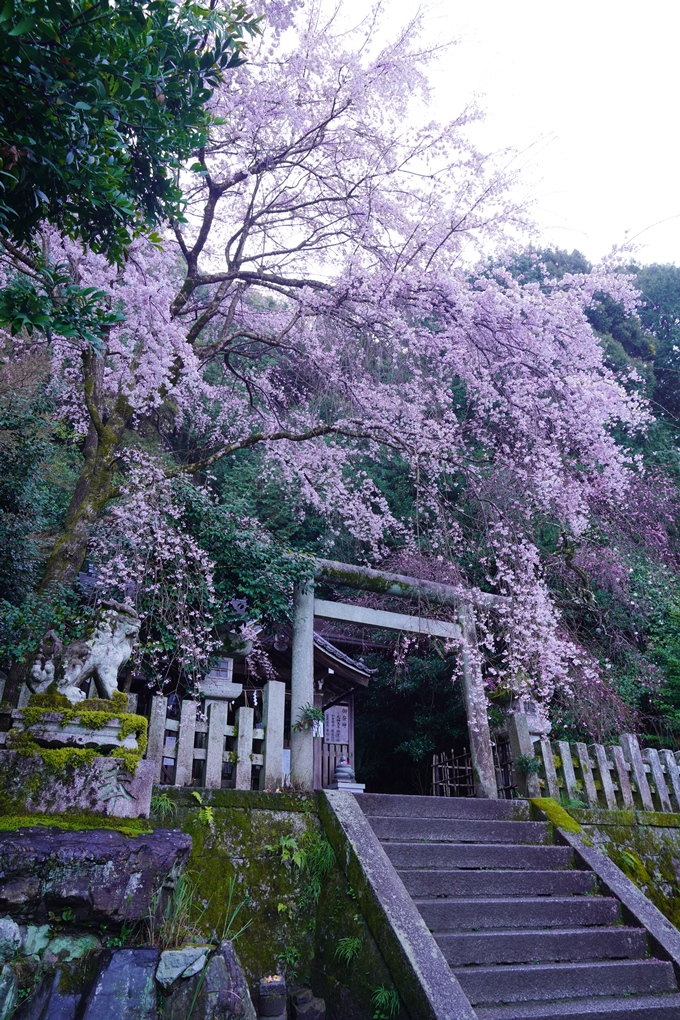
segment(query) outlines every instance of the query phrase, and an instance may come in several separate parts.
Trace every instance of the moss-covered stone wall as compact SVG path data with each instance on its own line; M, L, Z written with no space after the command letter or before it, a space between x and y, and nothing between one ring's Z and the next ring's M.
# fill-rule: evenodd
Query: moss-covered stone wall
M340 869L336 866L323 884L318 903L315 948L312 970L312 985L316 993L324 998L328 1007L328 1020L362 1020L382 1015L372 999L377 987L392 990L394 986L390 972L359 908L353 891ZM394 1015L397 1020L408 1020L408 1016L402 1005L400 1011Z
M680 927L680 814L633 811L584 810L573 809L568 812L581 826L583 835L604 851L676 927Z
M220 936L232 910L243 901L234 927L250 922L237 941L238 951L252 989L263 975L282 971L290 984L311 984L315 994L326 999L328 1020L371 1020L382 1015L372 1001L376 988L393 989L390 973L341 869L334 860L320 823L315 795L224 790L216 791L163 788L153 802L152 825L177 826L192 837L193 847L186 869L196 891L196 910L204 912L200 924ZM350 959L343 957L342 948L353 951Z

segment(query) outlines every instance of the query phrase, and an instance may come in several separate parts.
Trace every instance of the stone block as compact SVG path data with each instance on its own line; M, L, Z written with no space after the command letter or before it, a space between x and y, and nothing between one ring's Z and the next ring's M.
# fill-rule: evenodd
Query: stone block
M326 1020L326 1008L324 1000L313 996L309 1001L298 1004L293 1004L292 1009L292 1020Z
M30 925L27 927L23 945L24 951L27 957L37 957L42 950L46 949L50 939L50 924L45 924L40 926Z
M287 1001L287 992L284 978L278 977L264 978L259 981L259 989L258 1016L262 1018L276 1017L286 1013Z
M82 1020L157 1020L157 997L154 977L160 955L158 949L122 949L102 954L98 971L92 987L87 996L82 1013Z
M0 774L5 793L15 800L17 813L42 813L46 814L86 811L117 817L149 817L155 763L145 760L139 761L134 776L128 772L122 759L102 757L95 757L91 763L66 768L56 775L47 768L39 755L19 755L16 751L0 750Z
M114 830L64 831L56 829L35 828L0 834L0 907L15 918L44 924L50 911L58 913L70 907L79 921L96 922L132 923L147 915L155 897L168 881L172 881L187 859L191 848L191 838L179 831L158 829L146 835L129 838Z
M0 919L0 963L3 963L12 958L20 948L22 940L19 928L15 921L9 917L4 917Z
M290 995L291 1001L291 1012L292 1020L325 1020L326 1016L325 1000L313 996L313 992L311 988L299 988L293 990Z
M0 971L0 1020L6 1020L13 1015L17 1003L18 993L16 976L9 965L5 964Z
M311 1001L313 997L313 992L311 988L302 987L293 989L290 994L291 1001L294 1006L302 1005Z
M62 712L45 712L40 722L26 727L24 713L20 708L12 712L13 728L18 734L27 729L32 740L46 747L60 747L64 746L101 748L109 750L120 747L126 750L135 751L139 748L136 735L132 733L121 738L119 734L121 727L121 718L114 717L99 728L88 727L75 719L62 724ZM87 700L83 704L83 710L87 709Z
M156 980L165 988L169 987L172 983L180 977L188 978L199 972L203 967L206 955L210 950L210 946L186 946L178 950L169 950L162 952L156 974Z

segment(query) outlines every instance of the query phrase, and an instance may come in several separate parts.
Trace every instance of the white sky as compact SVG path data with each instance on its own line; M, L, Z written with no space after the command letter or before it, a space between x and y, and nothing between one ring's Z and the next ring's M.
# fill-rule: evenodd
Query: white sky
M680 262L680 4L675 0L589 0L572 0L558 4L544 0L476 0L464 3L443 0L430 4L425 16L427 40L460 39L432 76L436 86L436 115L453 116L475 92L487 114L485 125L475 131L475 139L483 149L533 147L525 157L537 202L535 213L545 241L570 250L576 246L594 261L607 254L613 245L635 237L640 262ZM403 23L417 10L417 0L387 0L388 14Z

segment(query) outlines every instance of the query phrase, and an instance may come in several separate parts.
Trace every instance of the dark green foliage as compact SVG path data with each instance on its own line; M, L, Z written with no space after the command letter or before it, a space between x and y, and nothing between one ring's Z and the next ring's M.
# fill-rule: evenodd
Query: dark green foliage
M214 581L219 604L216 622L217 627L243 621L245 615L251 620L256 618L266 625L285 621L290 613L293 583L312 575L311 562L291 554L251 515L246 500L230 499L225 495L220 503L187 482L181 487L187 528L211 558L215 566Z
M60 445L59 428L51 419L51 403L39 384L33 391L0 384L0 598L18 606L23 598L31 594L35 582L40 553L40 534L59 526L66 508L66 490L71 472L70 462L78 456L71 444Z
M6 286L0 290L0 326L5 326L13 336L23 331L30 335L36 332L51 338L53 333L66 338L80 337L96 348L100 346L106 330L124 317L106 308L106 295L93 287L81 287L73 283L67 265L54 265L39 253L32 255L30 275L19 271L11 276Z
M676 426L680 420L680 268L673 265L655 265L643 266L636 274L636 283L641 292L642 300L638 313L642 325L653 338L655 383L652 397L657 409L671 418Z
M30 242L38 224L44 219L113 259L119 259L128 245L131 231L147 228L180 213L182 198L176 175L180 162L198 150L205 139L209 120L206 103L225 70L241 62L245 34L258 31L257 22L239 5L225 11L188 2L121 0L112 4L85 0L8 0L0 15L0 156L3 160L0 226L16 243Z
M379 669L378 675L372 678L368 688L355 693L356 767L358 781L365 782L372 791L392 793L429 793L431 778L431 757L434 752L448 751L467 743L467 728L460 684L453 680L454 661L438 656L434 642L425 644L418 655L409 655L399 669L395 664L389 647L385 655L372 654L366 658L368 664Z

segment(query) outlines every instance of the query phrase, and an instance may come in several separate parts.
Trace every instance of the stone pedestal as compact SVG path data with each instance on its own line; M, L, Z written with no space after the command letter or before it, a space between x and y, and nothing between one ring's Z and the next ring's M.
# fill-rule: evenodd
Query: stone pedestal
M347 782L337 781L330 784L328 788L335 790L343 790L347 792L358 794L365 792L365 784L362 784L354 782Z

